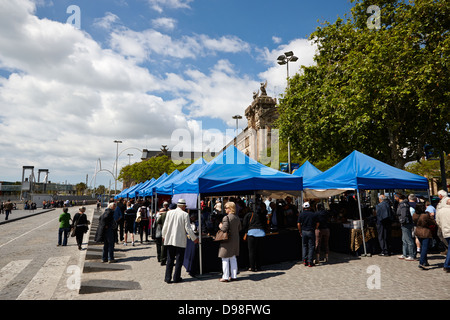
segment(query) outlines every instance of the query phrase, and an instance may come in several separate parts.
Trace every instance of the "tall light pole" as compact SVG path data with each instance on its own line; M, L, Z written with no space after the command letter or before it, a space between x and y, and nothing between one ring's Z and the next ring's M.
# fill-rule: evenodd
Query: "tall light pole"
M116 151L116 162L115 175L114 179L115 177L115 190L114 194L116 194L117 188L117 182L118 174L117 176L118 160L118 147L119 143L122 143L122 141L118 140L114 140L114 144L115 142L117 146Z
M133 154L127 154L127 155L129 158L129 166L131 163L131 156L133 156Z
M278 65L282 65L286 64L287 68L287 88L289 88L289 62L294 62L298 60L298 57L295 56L292 51L289 51L284 53L284 55L280 55L277 59ZM291 172L291 159L290 144L290 140L288 137L288 170L290 174Z
M236 130L235 145L237 149L237 137L238 127L238 123L239 119L242 119L242 116L238 115L234 115L236 116L231 117L236 120Z

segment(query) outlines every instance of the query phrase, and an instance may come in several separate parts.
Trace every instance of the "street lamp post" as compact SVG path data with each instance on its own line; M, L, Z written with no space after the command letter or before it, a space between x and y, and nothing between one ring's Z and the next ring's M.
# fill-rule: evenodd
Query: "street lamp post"
M292 51L289 51L284 53L284 55L280 55L277 59L278 65L282 65L286 64L287 68L287 88L289 88L289 62L294 62L298 60L298 57L295 56ZM290 174L291 172L291 165L290 138L288 138L288 170Z
M231 117L236 120L236 130L235 145L237 149L237 137L238 127L238 123L239 119L242 119L242 116L238 115L234 115L236 116Z
M115 142L117 147L116 150L116 162L115 175L114 179L115 177L115 190L114 194L116 194L117 190L117 179L118 175L117 177L118 160L118 147L119 143L122 143L122 141L118 140L114 140L114 144Z
M127 155L129 158L129 166L131 163L131 156L132 158L133 154L127 154Z

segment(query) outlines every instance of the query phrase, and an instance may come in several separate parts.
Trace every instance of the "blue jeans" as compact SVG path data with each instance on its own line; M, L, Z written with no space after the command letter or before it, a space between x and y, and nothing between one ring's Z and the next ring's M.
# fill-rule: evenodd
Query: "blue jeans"
M415 258L416 254L414 240L412 234L413 228L413 224L407 224L401 226L402 234L402 238L403 248L402 246L403 252L403 256L408 257Z
M104 243L102 255L102 260L106 262L106 261L110 261L114 260L114 248L115 244L114 229L112 228L108 228L103 232L105 232L104 237Z
M427 262L427 254L429 246L430 243L432 239L430 238L418 238L420 242L421 248L420 256L420 260L419 265L420 265L424 266Z
M302 234L302 249L303 261L309 263L313 263L314 252L315 246L315 231L304 231L303 229Z
M444 263L444 268L449 269L450 269L450 251L448 250L447 252L446 259ZM450 244L450 237L446 238L445 238L448 244L449 242Z
M65 246L67 245L68 235L70 231L70 228L59 228L58 233L58 245L59 245L63 244L61 245Z

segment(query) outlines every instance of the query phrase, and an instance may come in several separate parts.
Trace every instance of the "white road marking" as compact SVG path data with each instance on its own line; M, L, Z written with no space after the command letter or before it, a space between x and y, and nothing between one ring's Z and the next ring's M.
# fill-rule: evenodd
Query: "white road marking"
M39 226L24 233L17 237L12 239L5 243L0 245L0 248L22 237L44 226L52 222L55 222L53 221L60 218L58 216L58 218L51 220Z
M71 256L63 256L61 257L53 257L49 258L43 266L25 288L16 300L49 300L52 296L55 291L60 280L66 268L68 262Z
M0 291L8 285L10 281L14 279L32 260L16 260L18 261L13 261L9 263L0 270Z

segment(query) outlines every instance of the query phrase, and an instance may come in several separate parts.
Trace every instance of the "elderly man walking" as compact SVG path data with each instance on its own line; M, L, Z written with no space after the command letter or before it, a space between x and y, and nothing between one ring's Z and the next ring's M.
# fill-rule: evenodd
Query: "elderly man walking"
M187 240L186 232L194 243L198 243L199 241L197 237L194 233L190 225L190 219L188 213L185 211L186 207L186 203L184 199L179 199L176 209L167 212L162 232L162 237L164 245L167 249L167 259L165 277L164 281L167 283L177 283L181 281L181 272ZM172 278L172 272L175 263L175 270L173 274L173 281Z

